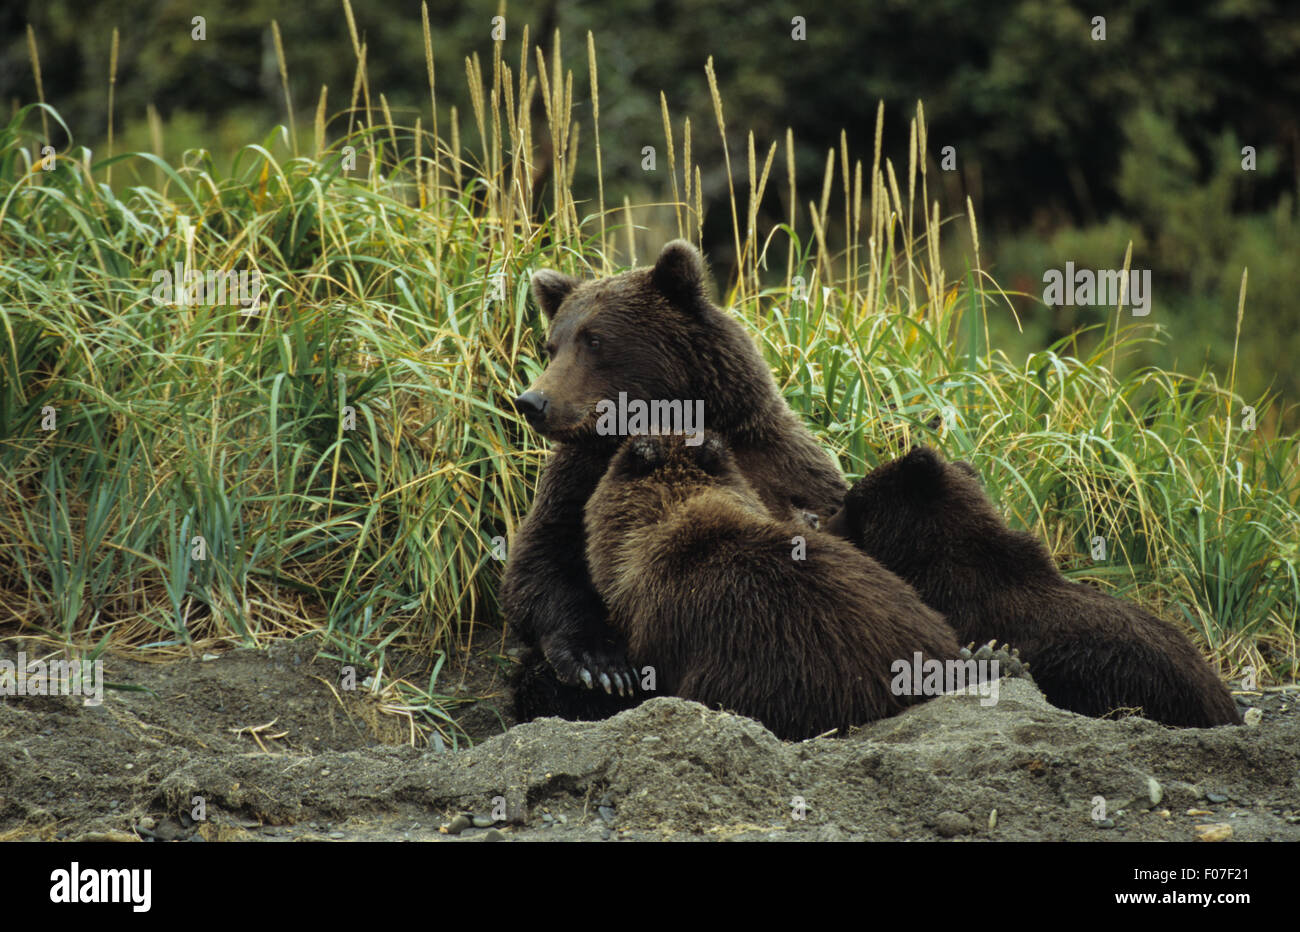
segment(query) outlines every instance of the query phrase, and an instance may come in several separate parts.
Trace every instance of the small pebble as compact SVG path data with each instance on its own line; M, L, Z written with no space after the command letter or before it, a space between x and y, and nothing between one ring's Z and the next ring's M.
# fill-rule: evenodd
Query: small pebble
M613 824L615 817L615 812L609 805L602 805L598 807L598 814L603 821L609 824Z
M1244 714L1243 719L1245 725L1249 727L1257 727L1261 724L1263 716L1262 710L1258 708L1251 708Z
M1197 841L1213 842L1229 840L1233 834L1231 825L1224 823L1200 824L1194 827Z
M505 834L496 828L492 828L482 836L482 840L485 842L497 842L505 840Z
M970 818L961 813L949 810L938 814L935 819L935 830L942 837L948 838L961 834L969 833L973 828Z
M1095 821L1095 827L1099 829L1111 829L1115 828L1115 821L1110 819L1101 820Z
M991 809L988 819L988 829L991 833L996 827L998 813L996 809Z
M494 825L494 820L489 817L475 815L472 819L472 823L475 828L488 828Z
M1210 803L1221 804L1227 802L1229 798L1228 795L1217 792L1206 792L1206 798Z
M1148 798L1152 807L1159 805L1163 798L1163 790L1159 782L1153 777L1148 777L1146 782L1147 784L1147 792Z
M458 835L466 829L470 827L472 823L470 819L462 814L457 814L449 824L444 827L447 834Z
M329 837L333 839L341 839L345 837L345 833L341 831L334 831L329 833Z

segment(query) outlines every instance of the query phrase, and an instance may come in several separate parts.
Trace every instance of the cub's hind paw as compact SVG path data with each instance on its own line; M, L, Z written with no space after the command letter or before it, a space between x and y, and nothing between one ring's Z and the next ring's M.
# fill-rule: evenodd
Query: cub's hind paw
M1011 648L1009 644L1004 644L999 647L997 640L992 640L975 649L974 641L960 650L959 655L962 660L972 660L989 663L996 662L999 678L1021 678L1032 679L1029 668L1031 664L1021 659L1019 648Z

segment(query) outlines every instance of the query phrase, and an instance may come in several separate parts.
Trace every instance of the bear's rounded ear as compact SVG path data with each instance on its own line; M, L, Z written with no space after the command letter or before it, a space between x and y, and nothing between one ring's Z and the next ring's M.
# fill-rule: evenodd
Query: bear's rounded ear
M553 270L539 270L532 275L531 286L535 300L549 322L552 319L565 298L578 284L578 279Z
M900 462L902 469L901 477L905 488L911 493L919 497L929 499L937 496L943 480L946 464L933 449L925 446L916 446Z
M705 279L706 270L703 257L694 245L683 239L678 239L665 244L652 271L651 280L654 287L675 306L684 310L694 310L706 302Z
M625 468L628 473L635 476L646 475L662 464L666 459L663 444L656 438L645 436L634 436L626 442L624 457Z
M704 439L702 443L693 447L688 444L687 448L697 466L709 475L717 476L722 473L727 462L728 448L725 442L716 435L710 435Z

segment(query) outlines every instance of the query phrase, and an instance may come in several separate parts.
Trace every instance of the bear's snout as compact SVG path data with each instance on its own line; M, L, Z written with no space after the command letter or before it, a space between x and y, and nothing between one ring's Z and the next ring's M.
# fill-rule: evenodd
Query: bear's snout
M514 406L533 426L543 422L550 406L548 399L540 392L530 390L520 395L514 399Z

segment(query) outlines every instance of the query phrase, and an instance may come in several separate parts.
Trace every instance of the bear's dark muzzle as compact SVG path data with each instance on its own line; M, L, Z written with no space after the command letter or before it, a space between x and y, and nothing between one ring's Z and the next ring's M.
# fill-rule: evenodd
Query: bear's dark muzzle
M527 391L514 399L514 405L517 411L525 416L531 426L536 426L544 423L547 412L550 406L549 402L543 394L535 391Z

